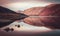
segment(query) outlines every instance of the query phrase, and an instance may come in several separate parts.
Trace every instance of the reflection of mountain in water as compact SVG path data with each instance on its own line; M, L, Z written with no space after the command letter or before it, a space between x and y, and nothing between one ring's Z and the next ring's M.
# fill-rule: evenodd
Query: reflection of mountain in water
M25 18L29 16L26 15L21 13L17 13L7 8L0 6L0 28L8 25L13 22L17 20L20 20Z
M38 19L38 17L34 18L36 17L29 17L25 19L24 18L24 22L32 25L39 26L45 26L49 28L56 29L60 29L60 4L53 4L49 5L43 8L39 7L36 7L25 10L24 13L27 15L40 16ZM43 17L42 18L42 16L43 16Z

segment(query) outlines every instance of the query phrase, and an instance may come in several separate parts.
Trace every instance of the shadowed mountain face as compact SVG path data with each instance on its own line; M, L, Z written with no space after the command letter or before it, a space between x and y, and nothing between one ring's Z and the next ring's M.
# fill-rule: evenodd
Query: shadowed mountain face
M29 17L24 19L24 22L30 24L30 25L34 25L34 26L44 26L52 29L60 29L60 4L52 4L45 7L44 8L39 8L38 6L37 8L31 8L24 11L27 16L28 14L33 16L37 16L37 17ZM33 13L36 13L33 15ZM38 13L38 15L36 15ZM27 14L27 13L29 13ZM38 16L40 16L38 17ZM41 10L41 11L40 10Z
M15 13L15 12L7 8L0 6L0 13Z
M25 18L29 16L26 15L21 13L17 13L7 8L0 6L0 28L8 25L13 22L17 20L20 20Z

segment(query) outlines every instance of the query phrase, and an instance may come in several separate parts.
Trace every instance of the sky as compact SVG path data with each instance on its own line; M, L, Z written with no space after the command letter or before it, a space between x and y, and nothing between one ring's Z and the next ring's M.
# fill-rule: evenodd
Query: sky
M15 11L20 10L18 9L23 10L24 10L28 8L30 8L35 6L35 7L40 6L45 6L52 3L58 3L59 5L60 1L60 0L3 0L5 1L1 0L0 1L0 5L4 5L3 6L11 9ZM13 6L13 4L14 4L14 5ZM38 5L36 5L36 4L37 4ZM29 4L29 7L28 6ZM16 9L15 10L15 8L16 8Z
M35 3L31 2L17 2L13 3L10 3L5 5L6 7L11 9L15 11L21 10L24 11L26 9L34 7L41 7L39 6L43 7L47 5L48 5L48 3L44 3L36 2L37 3L33 2ZM49 2L49 4L50 4L50 3ZM15 8L16 8L16 9L15 10Z
M24 11L24 10L32 7L44 7L50 4L52 4L52 3L58 3L59 4L60 0L0 0L0 6L3 6L10 9L15 11L21 10L20 11ZM31 26L31 25L28 25L25 23L24 22L15 22L10 25L8 27L13 27L16 31L20 31L20 30L27 30L28 29L28 30L50 30L49 28L45 28L45 27L36 27L36 26ZM20 24L21 26L20 28L18 28L14 26L15 24ZM22 26L23 25L23 26Z

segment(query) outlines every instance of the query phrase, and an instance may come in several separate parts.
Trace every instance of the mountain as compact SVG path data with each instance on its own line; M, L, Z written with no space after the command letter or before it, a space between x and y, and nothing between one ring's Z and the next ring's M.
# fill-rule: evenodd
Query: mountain
M40 13L40 16L60 16L60 4L52 4L47 6L46 6L44 10Z
M13 22L17 20L20 20L25 18L29 16L26 15L21 13L16 13L16 12L9 9L5 7L0 6L0 28L8 25Z
M60 4L51 4L43 8L39 7L41 8L37 7L31 8L24 11L24 12L26 15L37 16L41 16L39 17L29 17L25 19L24 20L25 23L36 26L44 26L48 28L55 29L60 29Z
M41 7L34 7L24 10L24 12L23 13L30 16L35 16L39 15L39 13L45 8Z
M44 9L43 7L33 7L26 10L24 10L24 14L28 15L28 16L39 16L39 13ZM35 17L28 17L24 19L24 22L28 24L35 25L35 26L38 26L38 25L36 25L37 24L40 22L39 18L35 18ZM39 26L40 26L40 25Z
M3 13L15 13L15 12L9 9L2 6L0 6L0 12Z

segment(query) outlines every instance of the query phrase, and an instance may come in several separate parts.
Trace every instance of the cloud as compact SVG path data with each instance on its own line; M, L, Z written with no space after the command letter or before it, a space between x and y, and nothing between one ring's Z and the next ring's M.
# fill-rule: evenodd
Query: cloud
M31 1L35 2L33 1L38 2L44 2L48 3L46 2L55 3L60 3L60 0L0 0L0 4L10 3L15 2L33 2Z
M60 4L60 0L34 0L40 2L45 2L56 3Z

